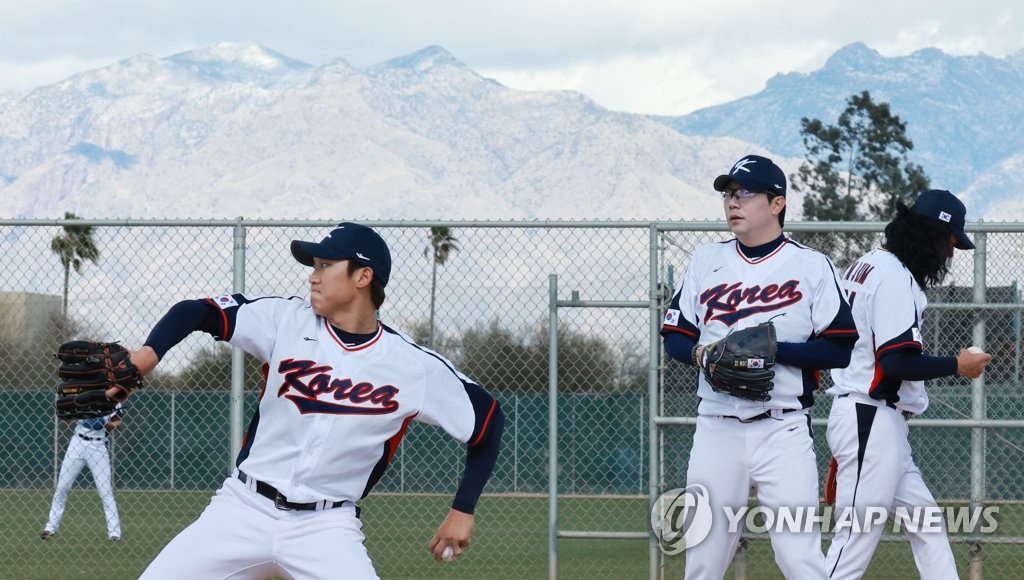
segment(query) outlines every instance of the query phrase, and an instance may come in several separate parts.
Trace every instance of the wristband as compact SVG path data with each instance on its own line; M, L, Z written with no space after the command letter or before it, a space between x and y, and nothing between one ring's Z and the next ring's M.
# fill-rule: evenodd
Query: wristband
M702 346L698 344L699 345L695 345L691 352L691 362L694 367L700 368L700 361L699 361L702 349Z

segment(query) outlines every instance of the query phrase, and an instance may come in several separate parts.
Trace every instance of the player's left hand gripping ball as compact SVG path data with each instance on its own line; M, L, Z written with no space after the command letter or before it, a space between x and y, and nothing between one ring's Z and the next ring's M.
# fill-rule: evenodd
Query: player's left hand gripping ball
M119 344L87 341L72 341L61 344L55 356L60 362L57 374L61 380L57 387L56 414L59 419L75 419L101 417L111 414L118 403L124 401L134 390L143 386L142 376L130 359L130 352ZM113 388L113 392L109 397L107 391Z

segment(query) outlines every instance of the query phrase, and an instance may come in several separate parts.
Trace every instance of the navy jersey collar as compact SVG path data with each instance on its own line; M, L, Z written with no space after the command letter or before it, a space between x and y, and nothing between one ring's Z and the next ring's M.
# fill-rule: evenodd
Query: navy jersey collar
M765 244L752 247L746 246L737 240L738 248L743 255L749 259L758 259L767 256L779 247L785 242L785 235L780 233L779 237Z
M377 337L380 331L379 327L370 333L362 334L358 334L345 331L333 325L330 325L338 339L342 341L344 345L350 348L364 344L372 340Z

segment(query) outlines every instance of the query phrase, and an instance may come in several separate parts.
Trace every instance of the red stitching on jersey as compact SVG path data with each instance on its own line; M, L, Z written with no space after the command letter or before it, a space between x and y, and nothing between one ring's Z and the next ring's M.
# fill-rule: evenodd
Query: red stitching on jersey
M262 401L269 379L269 363L265 363L261 365L261 371L264 381L259 394L258 401ZM247 428L240 447L240 448L245 449L249 438L250 432Z
M206 301L215 307L220 314L222 318L224 331L222 335L222 340L227 340L228 334L228 319L224 310L215 302L211 298L207 298Z
M663 324L662 330L666 331L677 332L682 333L691 337L696 338L698 337L698 333L681 328L672 326L664 326Z
M378 321L377 333L375 337L365 343L352 348L348 347L339 339L325 317L324 323L330 335L339 346L343 349L350 352L358 351L369 347L376 343L380 339L383 334L383 328Z
M880 350L876 351L876 361L882 353L901 347L912 345L921 348L921 343L914 341L906 341L899 343L895 344L884 347Z
M873 392L875 388L879 385L884 376L880 361L882 353L901 347L909 346L915 346L921 349L921 344L915 341L907 341L883 347L881 350L875 350L875 370L869 390L869 394Z
M403 423L398 432L388 440L389 446L389 452L387 460L389 464L394 456L409 424L419 413L406 418Z
M875 351L874 362L874 372L869 387L868 392L869 396L881 382L884 376L880 362L878 351ZM876 346L876 342L874 334L872 334L872 349L875 350Z
M868 391L869 395L874 392L876 388L881 382L884 377L884 374L880 363L876 360L874 367L874 374Z
M481 440L486 432L494 411L496 409L497 401L496 399L492 399L492 405L485 419L484 423L478 436L473 442L469 443L469 446L474 446L478 444Z
M764 262L778 253L789 243L785 237L783 241L775 250L761 258L753 261L746 257L740 249L739 242L737 239L734 247L738 255L746 262L752 265L756 265Z
M822 332L820 336L830 335L837 334L848 336L856 335L858 331L851 329L827 329Z

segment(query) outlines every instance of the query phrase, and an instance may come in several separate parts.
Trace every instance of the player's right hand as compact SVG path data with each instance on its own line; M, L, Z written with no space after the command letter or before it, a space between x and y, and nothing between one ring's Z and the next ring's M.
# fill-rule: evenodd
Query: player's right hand
M139 371L142 376L146 376L157 366L159 359L153 348L148 346L143 347L130 353L130 357L131 361Z
M147 345L137 350L130 352L129 359L138 371L141 376L146 376L157 366L159 359L153 349ZM106 391L107 398L112 401L124 400L123 394L117 388L111 388Z
M962 348L957 357L957 374L972 379L979 377L985 369L986 365L992 360L992 355L987 353L978 353L972 352L966 348Z
M453 551L453 559L460 557L469 547L475 523L474 515L465 513L452 508L446 518L428 544L428 548L436 561L444 561L443 554L445 547L451 547Z

